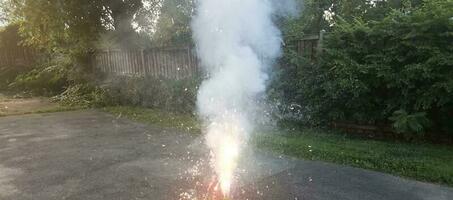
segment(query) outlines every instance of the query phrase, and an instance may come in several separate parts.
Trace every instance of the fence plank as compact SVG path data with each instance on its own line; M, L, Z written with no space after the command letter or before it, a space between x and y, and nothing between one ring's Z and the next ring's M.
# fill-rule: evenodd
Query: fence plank
M135 50L104 50L98 51L93 54L95 62L93 62L96 68L105 73L120 75L130 75L143 76L162 77L170 79L180 79L191 78L199 76L202 72L199 61L195 54L196 52L190 47L160 47L156 48ZM319 55L322 37L322 36L308 36L305 38L296 42L294 46L296 51L301 55L315 61L317 56ZM0 49L0 65L11 60L10 58L2 59L10 55ZM29 56L21 56L25 57Z
M12 67L10 66L25 67L29 67L33 65L36 61L37 56L38 52L32 50L28 47L18 45L16 46L1 47L0 50L0 66L5 66Z

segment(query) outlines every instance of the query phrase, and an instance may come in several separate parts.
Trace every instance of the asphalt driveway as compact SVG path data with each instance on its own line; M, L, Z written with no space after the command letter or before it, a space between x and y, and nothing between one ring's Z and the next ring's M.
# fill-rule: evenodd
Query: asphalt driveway
M76 200L157 199L190 199L201 195L207 181L211 178L207 156L208 152L205 148L200 137L174 130L148 126L97 111L77 111L49 114L39 114L5 117L0 118L0 200L51 200L72 199ZM269 155L253 150L246 150L240 171L241 175L234 190L232 199L311 199L315 200L334 199L346 200L379 199L411 199L448 200L453 198L453 189L448 187L408 180L381 173L320 162L305 161Z

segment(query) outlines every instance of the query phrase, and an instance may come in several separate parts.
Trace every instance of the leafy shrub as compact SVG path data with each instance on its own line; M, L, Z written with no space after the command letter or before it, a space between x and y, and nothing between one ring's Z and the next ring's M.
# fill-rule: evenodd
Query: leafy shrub
M49 66L45 66L36 68L24 74L19 75L11 85L10 85L12 89L17 90L24 91L28 91L34 94L39 95L54 95L62 92L67 85L68 86L66 69L60 67L56 65Z
M316 124L328 122L334 120L345 120L363 123L389 123L389 119L396 110L404 110L408 113L426 113L426 118L433 122L430 132L441 133L452 133L451 120L453 109L453 55L453 47L449 41L453 41L453 26L451 2L444 0L424 1L423 6L410 12L394 11L382 20L366 22L359 20L351 22L342 21L337 23L325 39L324 52L318 64L314 64L290 52L286 55L284 67L281 71L280 85L288 86L289 90L283 93L286 102L295 102L303 108L306 116ZM415 133L413 128L426 130L426 123L413 124L421 118L420 114L406 114L407 123L401 123L403 118L396 120L399 127L412 127L399 130Z
M18 52L26 48L20 45L22 39L19 35L18 31L19 27L15 24L11 24L5 27L0 27L0 57L8 56L11 60L11 56L8 52ZM18 75L28 72L31 68L31 66L25 66L19 63L15 64L13 63L12 65L4 66L0 66L0 90L5 91L9 89L9 85L13 82Z
M139 106L162 109L174 112L188 113L192 113L195 108L196 95L198 86L200 82L198 79L172 80L162 78L148 77L112 77L101 86L107 91L114 104L119 105Z
M73 54L62 52L54 52L47 55L42 55L42 60L38 61L36 65L24 73L16 77L14 81L10 84L9 89L17 91L25 91L37 95L52 96L60 94L66 90L69 86L86 83L93 82L94 78L89 68L89 64L83 59L87 56Z
M412 138L415 135L422 136L426 129L430 124L430 122L426 115L427 114L423 112L412 114L410 114L403 110L399 110L394 112L392 117L388 118L394 122L393 126L397 133L404 134L405 138L408 139Z
M278 70L271 79L271 83L268 92L269 99L278 105L278 112L280 120L298 122L303 125L314 126L318 126L327 123L330 117L326 117L330 114L335 115L336 111L328 108L336 108L332 105L334 102L325 97L325 92L321 86L324 82L328 81L328 74L316 64L305 58L289 48L287 48L283 58L280 63L281 65Z
M67 88L64 92L56 96L52 99L59 102L63 105L73 107L81 107L85 108L92 107L100 107L112 105L113 103L108 94L105 90L99 87L91 85L92 84L79 84L73 85Z
M2 90L4 91L9 89L9 85L16 79L16 77L23 73L27 72L27 68L15 66L11 67L7 66L9 67L4 66L6 67L0 67L0 90Z

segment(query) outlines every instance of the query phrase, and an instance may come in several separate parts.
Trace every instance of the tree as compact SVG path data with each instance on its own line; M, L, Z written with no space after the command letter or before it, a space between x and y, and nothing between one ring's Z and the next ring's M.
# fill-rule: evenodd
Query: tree
M314 119L330 121L337 120L389 123L389 116L402 131L406 131L410 129L414 132L418 132L424 129L427 125L425 117L431 121L436 132L453 132L451 121L453 105L453 69L453 57L452 38L453 24L451 19L453 15L452 2L448 0L430 0L424 2L421 7L416 8L393 10L381 20L365 20L358 18L351 21L339 18L332 30L326 38L324 46L324 52L318 64L309 63L298 57L287 54L289 62L298 67L287 67L285 74L292 78L283 87L294 85L292 90L286 93L286 97L291 102L296 102L306 109L306 114Z
M393 10L408 10L416 8L420 6L423 0L307 0L303 1L299 1L303 6L302 14L298 18L290 19L286 22L285 29L285 36L298 37L305 34L317 34L322 30L330 31L335 24L340 20L345 20L350 22L356 19L360 19L366 21L381 20Z
M191 39L191 31L190 24L191 18L194 13L195 7L195 0L164 0L162 3L162 8L160 9L160 13L159 18L156 25L156 31L153 36L153 40L159 44L163 45L166 44L173 44L190 43Z
M56 48L66 48L89 49L94 41L103 33L107 31L114 31L120 35L132 34L134 30L131 24L135 14L142 6L142 0L80 0L76 1L70 0L49 1L45 0L8 0L11 5L12 21L19 24L21 32L28 44L33 45L52 50Z
M108 0L103 2L103 6L110 10L110 16L112 17L113 25L114 26L116 31L120 33L129 33L133 31L132 22L134 16L141 7L142 9L143 3L142 5L142 0L112 0L108 1Z
M4 0L0 0L0 27L6 25L7 25L8 19L8 15L10 6L9 6L8 2Z

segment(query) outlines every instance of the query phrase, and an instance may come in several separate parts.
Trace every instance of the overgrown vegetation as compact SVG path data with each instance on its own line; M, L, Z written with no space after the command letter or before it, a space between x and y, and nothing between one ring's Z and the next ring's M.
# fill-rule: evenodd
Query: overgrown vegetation
M22 65L14 66L7 66L5 65L1 66L0 64L0 90L7 90L9 85L10 84L14 81L17 76L28 71L29 71L29 66L20 66ZM0 26L0 51L6 51L7 49L9 47L16 47L18 43L20 43L21 39L19 35L18 34L18 26L14 25L10 25L2 28ZM14 50L12 49L8 49L9 50Z
M69 86L65 91L58 95L51 98L56 101L65 106L72 107L91 108L95 107L97 108L106 106L113 105L114 100L110 98L110 96L107 91L101 88L87 83L74 85Z
M195 103L198 86L200 84L200 80L196 79L171 80L163 78L149 77L120 77L114 76L106 80L102 86L108 93L113 105L118 105L139 106L164 110L181 113L192 114L195 110Z
M318 62L314 63L288 50L285 60L288 67L283 67L279 77L276 91L284 91L281 95L286 102L299 104L304 114L303 121L314 125L323 124L336 120L342 120L370 124L384 124L393 123L396 131L405 134L409 137L422 134L427 130L432 134L443 135L453 132L451 120L453 108L453 56L453 46L448 41L453 41L452 1L435 0L433 1L424 1L420 7L391 10L383 17L377 16L371 17L358 17L346 19L341 16L337 16L334 23L324 41L323 52Z
M193 1L169 0L137 0L81 1L76 3L72 1L61 1L57 3L38 0L5 0L0 3L0 8L5 14L5 19L15 28L5 34L0 35L0 39L10 43L3 45L5 49L25 45L29 46L42 52L42 59L33 66L27 66L25 70L20 70L14 66L1 66L0 76L5 79L0 80L0 89L14 91L25 91L33 95L44 96L55 96L55 100L61 101L64 105L87 107L113 105L125 105L155 107L172 110L179 109L183 112L189 113L193 111L193 97L195 93L189 82L197 81L174 81L155 78L142 78L116 77L110 82L101 86L102 80L94 76L95 71L91 63L91 53L96 49L103 48L107 49L111 48L126 49L147 48L158 45L175 45L190 44L190 17L193 12ZM9 36L16 38L12 43Z
M16 79L14 78L18 76L21 74L26 72L26 69L18 67L10 67L0 66L0 90L2 90L4 91L9 89L9 85Z

